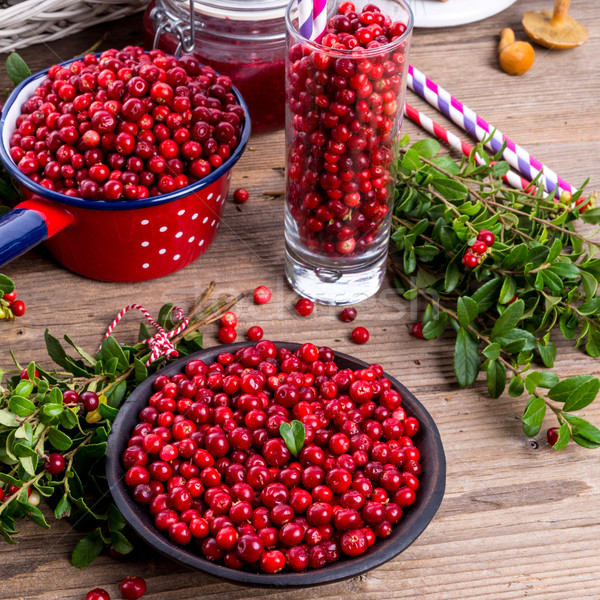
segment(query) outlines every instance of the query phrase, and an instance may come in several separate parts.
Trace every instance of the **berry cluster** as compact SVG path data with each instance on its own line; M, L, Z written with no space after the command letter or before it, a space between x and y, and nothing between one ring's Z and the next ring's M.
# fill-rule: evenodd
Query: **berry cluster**
M495 243L495 237L493 233L487 230L481 230L478 235L476 240L472 246L468 247L463 256L462 261L465 266L472 269L478 266L485 256L488 250Z
M292 117L288 155L288 183L286 193L287 208L296 225L300 241L312 252L337 257L361 254L383 242L388 233L383 226L390 211L393 149L402 110L402 75L405 67L408 44L402 37L406 30L405 23L394 22L375 5L366 4L359 15L352 2L343 2L338 8L338 14L330 19L321 43L332 51L314 50L301 43L292 44L289 50L287 93Z
M389 537L405 508L415 503L421 469L419 451L412 441L420 426L416 418L406 415L401 398L378 364L360 370L339 369L332 349L305 344L295 351L278 347L272 342L263 340L254 345L219 355L213 364L191 359L181 374L157 376L153 384L155 391L142 411L122 456L126 483L131 489L133 499L149 509L156 527L177 544L191 546L208 560L224 563L227 567L274 573L286 568L295 571L319 568L348 556L359 556L379 538ZM281 426L297 419L304 425L304 443L292 449L280 434Z
M22 113L16 120L16 130L10 139L10 154L20 171L44 187L67 195L93 200L139 199L172 192L205 177L228 158L239 142L244 113L233 92L231 78L217 74L211 67L203 66L193 56L173 57L160 50L144 52L142 48L129 46L121 50L109 49L98 56L90 54L65 66L55 65L49 69L47 78L21 106Z
M26 304L21 300L17 299L17 291L15 288L12 292L4 294L0 299L0 319L14 320L15 317L20 317L24 315L26 311Z

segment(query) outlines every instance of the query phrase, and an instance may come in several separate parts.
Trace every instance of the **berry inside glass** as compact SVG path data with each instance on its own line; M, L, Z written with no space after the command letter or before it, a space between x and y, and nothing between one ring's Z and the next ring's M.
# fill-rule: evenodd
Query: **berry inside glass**
M384 272L391 216L395 149L401 125L412 20L410 10L400 0L379 0L373 3L349 2L333 3L325 34L318 43L303 38L295 27L293 14L288 12L288 44L286 78L287 97L286 274L299 293L328 304L344 304L355 302L377 292ZM348 288L354 283L356 298L320 298L315 288L319 280ZM311 285L303 269L315 271L318 279ZM344 283L343 276L351 272L356 276Z
M402 399L378 364L355 370L338 368L333 349L306 343L293 351L266 340L218 356L213 364L191 359L180 374L157 376L148 405L142 409L121 460L133 499L150 511L156 527L170 540L211 561L233 568L265 573L314 569L365 553L377 540L389 537L402 516L417 499L421 469L418 441L419 422L402 408ZM303 441L297 448L284 436L282 424L292 423L288 429L298 428L297 420L303 425Z

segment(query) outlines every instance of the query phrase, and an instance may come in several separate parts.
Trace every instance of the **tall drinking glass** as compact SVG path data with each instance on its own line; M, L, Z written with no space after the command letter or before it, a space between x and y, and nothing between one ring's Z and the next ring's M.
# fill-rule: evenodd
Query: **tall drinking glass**
M328 20L336 30L335 39L330 32L318 43L305 38L299 32L297 0L291 0L286 13L287 35L286 78L286 124L285 273L292 287L300 294L323 304L342 305L355 303L377 293L385 275L392 211L394 175L403 110L413 16L404 0L353 1L356 10L340 15L337 1L328 1ZM374 5L384 17L360 17L366 4L369 13ZM342 2L342 10L348 7L348 2Z

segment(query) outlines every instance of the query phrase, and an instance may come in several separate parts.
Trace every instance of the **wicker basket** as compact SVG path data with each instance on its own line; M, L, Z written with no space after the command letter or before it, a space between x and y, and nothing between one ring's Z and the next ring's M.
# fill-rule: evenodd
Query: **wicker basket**
M57 40L97 24L115 20L145 9L150 0L22 0L17 2L9 0L10 7L0 9L0 52L8 52L34 44Z

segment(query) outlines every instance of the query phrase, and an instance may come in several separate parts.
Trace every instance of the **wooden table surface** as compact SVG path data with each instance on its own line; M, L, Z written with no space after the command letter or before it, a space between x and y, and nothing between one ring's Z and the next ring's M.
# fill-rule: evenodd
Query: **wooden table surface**
M264 192L283 189L284 145L282 132L253 137L233 174L232 187L247 186L252 200L240 207L228 201L220 233L209 251L194 264L164 279L134 284L103 283L82 278L57 265L43 249L35 249L1 269L14 280L29 311L13 324L0 323L0 368L10 368L9 348L24 364L33 359L48 365L42 336L46 327L59 336L66 334L92 352L112 319L123 306L135 300L154 312L168 300L186 308L213 279L219 292L236 294L265 283L275 292L271 304L259 308L245 298L236 309L242 326L261 324L267 337L329 345L370 362L378 362L414 392L432 414L440 429L448 464L446 494L437 515L419 539L397 558L365 575L340 583L299 591L238 587L199 572L189 572L150 552L143 560L121 562L103 555L82 571L70 565L70 553L80 536L65 522L53 521L50 533L24 522L19 546L0 545L0 599L82 600L89 589L102 586L118 599L118 581L134 573L147 578L149 600L228 599L331 599L355 597L382 600L394 598L505 600L528 597L547 600L600 599L600 463L597 452L571 444L559 453L548 447L543 434L550 418L535 441L525 439L520 425L524 399L488 399L483 380L467 391L456 386L452 372L453 339L449 336L429 343L410 336L409 328L424 307L398 299L387 282L376 296L358 305L358 323L370 327L371 341L360 347L348 340L351 327L338 321L336 308L319 307L308 320L293 314L295 295L283 277L283 202L265 197ZM499 30L510 25L524 39L520 19L527 9L551 8L552 0L520 0L503 12L480 22L453 28L415 30L410 61L575 186L590 176L590 189L600 188L600 119L599 106L600 7L595 0L573 2L570 12L589 28L590 40L578 49L560 52L536 48L536 65L523 77L511 77L499 70L495 53ZM34 71L82 53L99 39L103 49L141 42L140 14L49 44L34 45L20 52ZM557 339L559 351L555 369L563 376L600 372L599 363L572 349L571 344ZM133 317L120 325L115 335L122 341L133 341ZM426 136L408 121L403 128L414 141ZM586 418L600 424L600 405L586 408ZM216 325L205 329L205 346L216 344ZM426 107L409 91L407 99L417 107ZM444 124L444 119L428 108L428 112ZM2 73L0 86L9 85Z

